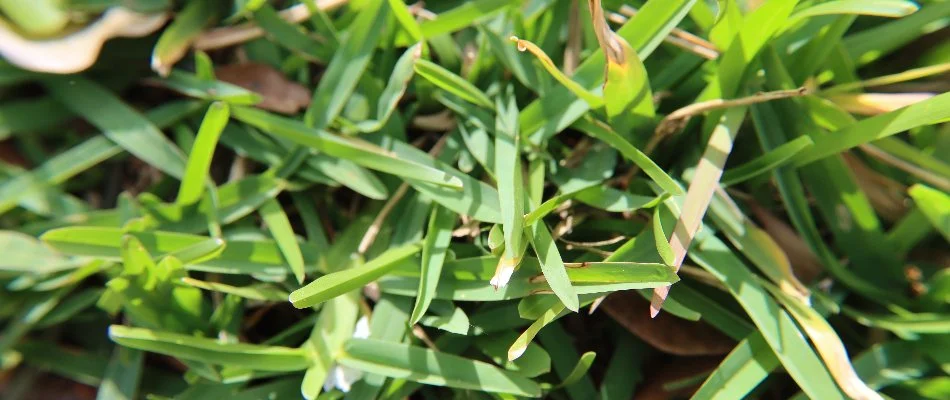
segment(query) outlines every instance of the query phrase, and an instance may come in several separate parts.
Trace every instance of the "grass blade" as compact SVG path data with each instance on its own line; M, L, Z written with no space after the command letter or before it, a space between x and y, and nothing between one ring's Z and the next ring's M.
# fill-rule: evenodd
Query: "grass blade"
M115 325L110 325L109 336L114 342L126 347L162 354L187 360L224 365L238 365L255 370L268 371L297 371L305 369L311 362L306 352L302 349L234 343L221 343L216 340L188 335Z
M77 76L68 77L47 77L42 82L51 95L71 110L102 130L104 135L134 155L158 169L176 178L182 178L185 168L185 159L181 151L164 136L159 129L147 119L97 83Z
M265 202L260 209L260 213L263 220L288 264L298 283L302 284L305 276L305 269L304 260L300 247L289 220L279 203L276 200L272 199Z
M812 147L814 142L809 136L801 136L784 144L779 146L763 155L741 165L730 169L722 174L721 184L724 186L730 186L750 179L775 169L785 164L798 154Z
M945 193L921 184L916 184L909 189L908 192L915 202L917 206L923 213L934 227L940 232L947 241L950 242L950 197Z
M113 350L113 355L105 372L105 375L97 393L97 400L109 400L113 399L124 400L135 400L143 370L144 353L137 350L118 346Z
M459 179L435 168L399 158L372 144L361 140L333 135L325 131L310 128L297 121L276 116L264 111L241 107L235 107L232 111L234 117L248 124L301 145L312 147L329 155L349 160L365 167L424 182L459 189L463 184Z
M452 229L455 225L456 215L451 211L440 206L436 205L431 212L428 224L427 233L422 248L422 263L420 275L418 295L409 320L410 325L418 323L425 313L435 295L439 279L452 236Z
M414 69L417 74L432 83L437 87L470 102L483 107L489 108L493 107L492 102L485 93L463 78L440 66L430 61L420 58L415 61L414 65Z
M389 377L410 380L426 384L497 393L507 393L521 396L540 397L541 390L538 384L515 373L506 371L482 362L444 353L412 346L369 339L350 339L347 343L340 361L345 366Z
M194 144L190 152L176 202L181 205L189 205L199 201L206 185L211 185L208 175L213 155L219 138L229 118L230 110L226 103L216 102L211 104L201 124Z
M350 26L347 38L340 46L339 50L335 52L314 93L312 102L305 115L304 120L307 126L323 129L330 125L340 113L370 62L373 53L381 37L390 8L384 6L383 1L372 1L364 8Z

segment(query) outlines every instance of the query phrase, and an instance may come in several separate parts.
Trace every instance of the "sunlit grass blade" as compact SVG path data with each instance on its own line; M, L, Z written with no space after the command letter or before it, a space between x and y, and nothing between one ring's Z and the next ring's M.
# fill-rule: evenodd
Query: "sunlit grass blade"
M408 88L413 75L415 62L421 57L425 43L417 43L407 49L397 61L394 67L387 84L379 98L375 120L370 120L362 121L356 124L356 128L363 132L374 132L383 127L395 111L400 101Z
M109 337L118 344L135 349L157 353L187 360L226 365L238 365L252 369L264 371L297 371L305 369L312 362L304 350L284 347L234 343L222 343L216 340L188 335L115 325L109 328Z
M97 400L114 399L131 399L135 398L138 391L143 368L144 355L141 351L124 347L116 346L112 357L106 370L104 378L97 393Z
M517 108L510 85L506 98L498 101L497 110L495 145L495 163L494 168L497 181L505 245L504 262L499 264L499 271L492 280L492 285L496 287L504 287L507 283L512 271L519 265L522 256L521 251L525 247L524 228L524 211L525 203L522 165L520 152L517 122Z
M286 301L288 293L274 287L263 284L259 285L239 287L217 282L200 281L196 279L186 277L181 279L182 283L191 286L206 290L236 295L247 299L264 301L279 302Z
M428 39L445 34L457 31L478 21L489 17L494 14L515 3L510 0L476 0L472 1L467 1L454 8L439 14L435 19L421 23L420 28L424 37Z
M176 202L182 205L188 205L198 202L202 196L205 186L209 184L208 172L218 140L229 118L230 110L226 103L215 102L210 105L200 127L194 144L190 152Z
M414 62L414 69L417 74L429 81L439 88L477 105L488 108L493 107L493 104L487 95L470 82L439 65L427 60L419 58Z
M299 27L292 24L279 17L278 13L269 5L265 3L254 11L253 17L257 24L279 43L291 50L312 60L326 63L332 56L332 47L310 36L306 32L302 32ZM329 39L323 38L323 42Z
M690 253L691 259L715 276L726 286L756 325L782 364L807 395L825 398L844 398L827 369L805 340L794 321L769 295L737 257L717 238L709 236Z
M281 251L298 283L303 283L305 272L304 260L300 247L289 220L281 205L276 200L272 199L265 202L259 211L263 220Z
M817 312L809 306L764 282L762 286L769 290L799 324L811 340L822 359L841 389L851 398L870 399L884 399L881 395L869 387L857 376L844 345L830 324Z
M646 70L636 52L626 40L609 28L600 0L588 2L595 34L606 59L606 74L603 88L605 107L609 122L614 130L626 134L636 127L649 124L655 116L652 91L649 86L649 82Z
M782 145L756 158L741 165L731 168L723 173L721 183L723 186L727 186L739 183L768 172L783 165L798 154L812 147L814 142L809 136L801 136Z
M545 52L534 44L529 41L513 36L509 39L516 43L518 51L526 51L533 55L541 64L544 69L554 78L572 93L579 98L584 100L593 109L598 109L604 106L605 102L604 98L589 91L566 75L559 69Z
M737 132L746 115L747 107L741 107L728 110L711 135L686 195L682 212L673 230L670 244L673 254L673 261L671 265L677 272L683 262L692 241L702 223L703 218L718 186L726 161L732 149ZM651 305L651 315L657 315L670 290L669 286L655 289Z
M310 307L351 291L377 279L398 266L400 262L416 254L420 249L418 245L414 244L388 250L373 260L359 267L346 269L328 274L321 277L300 289L292 292L289 299L294 306L298 308Z
M743 398L764 380L768 377L772 370L781 365L766 341L760 333L756 332L740 342L708 377L694 394L694 398L713 399L723 399Z
M95 82L76 76L68 77L49 77L44 79L43 84L51 95L75 113L81 116L102 130L104 135L134 155L158 169L176 178L182 178L185 168L185 160L181 150L169 141L154 124L105 88Z
M636 15L616 32L636 50L641 60L645 60L660 44L665 36L686 16L697 0L683 0L661 1L652 0L643 6ZM570 90L557 88L540 99L533 102L523 109L520 118L521 134L533 136L532 142L547 138L569 126L589 110L587 103L581 99L567 101L563 100L571 95ZM602 51L598 50L588 58L578 67L571 79L591 91L603 81L605 61Z
M157 83L168 88L194 98L212 101L222 101L230 104L245 105L254 105L261 101L260 95L236 85L216 80L211 75L210 80L204 79L196 75L176 69L171 71L167 77L156 80Z
M399 142L393 142L393 152L402 158L444 171L450 176L462 182L462 190L419 181L412 179L408 181L413 188L428 196L441 205L459 214L469 216L477 220L489 223L502 223L497 190L486 183L461 172L429 156L425 153L405 143Z
M868 15L882 17L897 18L912 14L918 10L920 6L911 1L903 0L837 0L811 6L793 13L788 19L785 26L792 26L808 18L825 15L848 14Z
M383 1L374 1L361 11L350 25L347 38L334 54L313 95L313 99L305 114L304 120L307 126L323 129L330 125L343 109L368 65L386 26L384 22L388 17L390 8L384 6Z
M584 352L576 365L557 387L564 387L569 386L581 380L588 372L594 362L597 354L593 352Z
M568 310L577 312L580 306L578 298L558 249L556 243L544 222L539 221L532 226L526 227L526 230L530 232L530 238L531 244L538 256L541 270L546 281L551 289Z
M532 397L540 397L541 390L538 384L515 373L509 372L483 362L422 348L400 344L368 339L349 339L339 363L349 367L385 376L411 380L426 384L499 393L504 393Z
M680 195L684 193L680 185L660 167L641 151L631 144L631 143L602 123L592 118L582 118L575 123L574 127L593 137L603 141L620 152L626 158L631 161L639 167L662 188L672 195Z
M917 206L923 213L938 232L940 232L947 241L950 242L950 195L922 184L918 184L911 187L908 192L915 202Z
M420 275L418 296L409 319L410 324L415 324L422 318L435 295L438 282L442 272L442 266L452 237L451 232L456 220L456 215L451 211L440 206L434 206L430 216L426 236L422 246L422 263Z
M310 128L297 121L276 116L264 111L241 107L235 107L232 111L234 117L269 133L283 137L298 144L311 147L324 152L329 155L349 160L365 167L420 181L453 188L458 188L462 186L461 180L437 169L399 158L373 144L357 139L337 136L324 131Z

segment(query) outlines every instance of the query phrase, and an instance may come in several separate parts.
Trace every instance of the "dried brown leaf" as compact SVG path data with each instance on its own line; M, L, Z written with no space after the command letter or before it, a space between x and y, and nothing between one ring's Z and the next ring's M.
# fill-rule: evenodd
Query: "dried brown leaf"
M285 114L295 114L310 104L312 95L309 89L295 82L288 80L284 74L266 64L249 62L244 63L225 65L215 69L215 74L218 79L250 90L261 95L262 99L256 106L260 108Z

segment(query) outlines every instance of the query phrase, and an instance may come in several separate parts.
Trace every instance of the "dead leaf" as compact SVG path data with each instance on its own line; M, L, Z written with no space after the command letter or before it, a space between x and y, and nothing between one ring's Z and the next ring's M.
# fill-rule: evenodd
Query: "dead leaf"
M764 208L752 201L748 201L748 206L760 225L777 244L788 257L795 275L805 284L811 283L821 275L823 268L817 257L793 228Z
M261 95L262 99L256 106L260 108L285 114L295 114L310 104L312 95L309 89L295 82L288 80L284 74L268 65L259 63L249 62L221 66L215 69L217 79L245 88Z
M81 72L94 64L104 43L114 37L141 37L149 34L160 28L168 18L168 13L148 14L140 14L121 7L112 7L102 17L77 32L58 38L43 40L29 40L22 37L6 24L0 23L0 53L5 59L21 68L37 72L64 74Z
M667 313L663 313L652 319L646 310L648 302L638 294L630 291L624 291L611 294L603 301L600 307L612 318L629 331L652 346L666 353L687 356L710 355L720 355L725 354L732 350L736 344L733 340L714 328L702 322L696 322L685 320Z

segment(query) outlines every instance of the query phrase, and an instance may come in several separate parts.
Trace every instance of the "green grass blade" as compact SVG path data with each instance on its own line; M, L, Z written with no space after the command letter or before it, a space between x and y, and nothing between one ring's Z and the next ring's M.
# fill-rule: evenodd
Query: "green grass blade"
M136 398L136 394L139 389L139 385L143 370L144 353L140 351L124 347L116 346L113 355L105 372L105 375L97 393L97 400L110 400L114 399L129 400Z
M616 149L626 158L631 161L639 167L662 188L672 195L682 195L684 193L680 185L661 168L646 155L617 133L604 124L592 118L584 118L577 121L574 125L574 127L597 139L602 140L612 147Z
M182 94L199 99L210 101L222 101L230 104L241 105L254 105L261 101L261 96L256 93L232 84L215 80L212 75L210 80L203 79L199 76L176 69L172 71L167 77L157 80L158 83Z
M832 326L815 310L798 299L789 296L777 288L766 283L762 283L794 318L813 342L815 348L841 389L851 398L872 399L883 400L883 397L864 383L856 373L844 345Z
M267 4L264 4L254 11L253 18L261 28L274 38L276 42L289 49L311 60L323 63L326 63L332 56L332 48L308 35L308 32L301 31L299 27L288 22L281 18L274 8Z
M426 384L497 393L507 393L521 396L538 397L542 394L538 384L517 374L503 370L489 364L449 354L412 346L369 339L350 339L344 348L344 353L340 360L342 365L380 375L409 380Z
M337 136L322 130L312 129L297 121L276 116L264 111L241 107L235 107L232 111L235 118L272 134L285 138L295 143L314 148L332 156L346 159L365 167L424 182L459 189L463 184L459 179L435 168L399 158L373 144L357 139Z
M507 263L505 267L499 266L501 274L492 280L492 285L497 287L505 285L512 269L516 268L522 258L518 250L523 248L524 240L524 208L525 204L524 189L519 142L519 137L517 133L517 108L510 90L505 104L504 100L499 100L496 124L495 149L495 174L497 181L503 230L505 241L505 254L504 259Z
M446 69L439 65L427 60L419 58L415 61L414 67L415 72L439 88L446 91L474 104L491 109L494 105L487 95L470 82Z
M785 164L791 159L800 153L811 148L814 142L809 136L802 136L779 146L772 150L754 159L743 164L725 171L722 176L721 183L724 186L734 185L750 179L773 170Z
M182 178L185 168L185 160L181 150L169 141L154 124L97 83L80 77L48 77L43 80L44 85L51 95L71 110L102 130L105 136L134 155L158 169L176 178Z
M414 244L388 250L373 260L360 267L347 269L325 275L305 286L291 293L289 300L297 308L303 308L310 307L359 288L366 284L375 280L397 267L399 262L416 254L420 249L418 245Z
M933 188L920 184L916 184L907 191L918 207L940 234L950 243L950 195Z
M918 127L936 124L950 120L950 93L945 93L915 104L884 114L863 120L857 123L826 135L812 135L814 146L810 149L799 154L793 158L793 164L797 166L803 166L835 154L846 151L861 144L867 143Z
M289 220L279 203L276 200L272 199L265 202L259 211L263 220L287 262L298 283L303 284L305 272L304 260L300 247Z
M557 247L556 243L544 222L540 221L531 226L526 228L530 235L531 244L538 256L541 270L547 283L566 308L577 313L579 306L579 300Z
M217 282L208 282L186 277L181 279L183 284L201 289L233 295L252 300L276 302L282 302L287 300L288 293L274 287L265 284L240 287Z
M209 184L208 174L214 152L219 138L229 118L230 110L226 103L215 102L211 104L201 124L194 144L190 152L176 202L177 204L186 205L198 202L202 196L205 186Z
M378 131L387 123L394 112L409 86L411 80L413 76L415 63L422 55L424 43L417 43L407 49L397 61L394 67L387 84L382 93L380 94L377 106L377 114L374 120L361 121L356 124L356 128L360 131L366 133Z
M616 32L637 51L640 60L645 60L657 47L672 29L686 16L697 0L652 0L646 3L635 16ZM522 135L533 136L532 142L539 143L542 139L550 137L572 124L590 109L584 100L564 101L572 97L570 91L565 88L556 88L540 99L533 102L523 109L520 116L520 124ZM602 51L598 49L579 66L571 78L585 88L593 89L603 82L605 61Z
M426 236L422 246L422 262L420 275L418 295L409 320L410 324L416 324L426 312L435 294L442 268L452 237L452 229L456 223L456 214L445 208L438 206L434 206L430 216Z
M502 223L497 190L486 183L461 172L429 156L425 153L406 143L393 141L392 151L398 156L414 162L444 171L450 176L462 182L462 189L460 190L419 181L413 179L407 180L413 188L429 197L434 201L458 214L470 216L474 219L488 223Z
M114 342L127 347L166 355L187 360L224 365L238 365L256 370L267 371L297 371L305 369L312 362L305 350L274 346L266 346L238 343L222 343L216 340L188 335L115 325L110 325L109 336Z
M571 371L557 387L564 387L569 386L581 380L588 372L596 358L596 353L592 352L585 352Z
M658 253L665 264L672 266L676 262L672 247L671 247L660 217L660 208L658 207L653 210L653 218L651 224L653 228L654 238L657 250Z
M775 302L736 256L732 254L726 245L714 237L710 236L690 253L691 259L722 281L756 325L782 364L808 396L824 398L844 398L828 371L806 341L790 316Z
M390 8L384 6L383 1L373 1L368 4L351 24L345 40L334 54L314 93L312 102L305 115L304 120L307 126L322 129L328 127L341 112L368 65L383 33Z
M808 18L825 15L847 14L868 15L882 17L898 18L909 15L917 11L921 7L912 1L902 0L838 0L814 5L793 13L788 19L785 26L792 26Z
M694 394L692 398L701 399L728 399L743 398L769 376L772 371L781 365L761 333L755 332L737 345L714 371L708 377Z
M424 37L428 39L445 34L457 31L502 10L507 6L515 4L513 0L476 0L464 2L459 6L438 15L435 19L421 23L420 28Z

